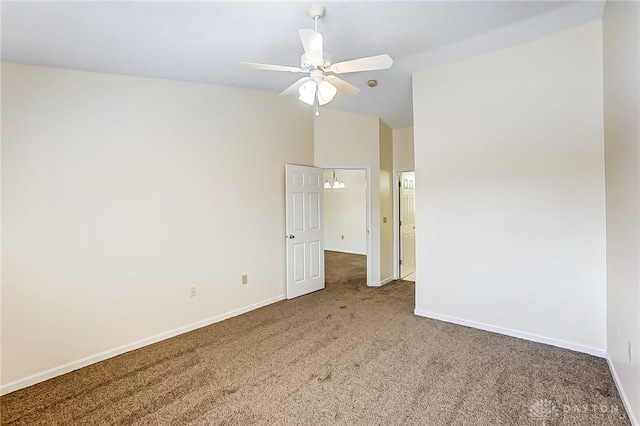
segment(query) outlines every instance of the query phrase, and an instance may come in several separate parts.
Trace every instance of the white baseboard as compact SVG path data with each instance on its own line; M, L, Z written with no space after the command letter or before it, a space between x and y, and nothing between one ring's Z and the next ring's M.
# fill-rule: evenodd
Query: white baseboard
M394 281L394 277L392 276L380 281L372 282L367 286L374 287L380 287L392 281Z
M339 252L343 253L361 255L366 255L366 251L364 252L348 250L336 248L329 248L325 246L324 250L327 251Z
M547 337L520 331L464 319L422 310L415 309L414 313L419 316L425 317L474 328L527 340L559 347L596 356L601 358L605 358L606 353L604 349L596 348L580 344Z
M282 294L273 298L262 301L237 309L194 323L165 332L119 347L109 350L57 367L27 377L1 386L0 389L0 395L4 395L15 391L50 379L87 366L124 353L147 346L208 325L225 320L276 302L286 299L286 295Z
M380 282L380 286L384 285L390 282L395 280L393 276L391 276L385 279Z
M615 385L622 400L627 413L630 419L632 426L640 426L638 419L633 412L632 407L617 374L615 367L607 351L606 355L606 359L613 377Z

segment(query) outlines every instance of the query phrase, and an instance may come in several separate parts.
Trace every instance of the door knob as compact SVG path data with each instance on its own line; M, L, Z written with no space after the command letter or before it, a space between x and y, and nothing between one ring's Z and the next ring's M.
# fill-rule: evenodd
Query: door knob
M288 237L290 239L294 239L295 237L295 235L293 234L289 234Z

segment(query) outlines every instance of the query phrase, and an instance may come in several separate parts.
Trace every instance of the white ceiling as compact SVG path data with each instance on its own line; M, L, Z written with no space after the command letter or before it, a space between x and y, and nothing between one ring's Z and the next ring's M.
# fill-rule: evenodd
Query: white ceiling
M314 3L305 1L222 2L152 1L1 2L2 61L82 70L282 91L301 76L297 74L248 70L238 65L243 61L299 66L302 49L297 32L299 28L313 28L313 21L305 12ZM412 122L411 72L476 55L573 27L602 18L602 1L477 1L324 1L328 13L319 21L319 30L323 35L325 48L336 62L385 53L394 57L394 67L389 70L341 75L346 80L362 89L361 93L352 97L338 96L328 107L378 116L394 128L410 126ZM375 89L367 88L366 81L373 78L380 82Z

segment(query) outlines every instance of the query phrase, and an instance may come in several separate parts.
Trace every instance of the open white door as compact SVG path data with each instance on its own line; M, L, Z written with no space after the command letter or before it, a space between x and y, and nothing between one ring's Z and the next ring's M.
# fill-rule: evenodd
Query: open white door
M400 197L400 231L401 236L400 241L400 277L404 278L415 272L415 201L414 196L415 172L405 172L401 174Z
M325 288L324 271L323 203L323 170L318 168L286 164L285 168L286 176L286 239L287 298L291 299L315 291Z

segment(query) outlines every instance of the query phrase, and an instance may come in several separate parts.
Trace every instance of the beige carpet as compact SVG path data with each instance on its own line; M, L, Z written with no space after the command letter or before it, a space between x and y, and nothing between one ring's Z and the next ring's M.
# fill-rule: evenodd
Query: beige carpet
M2 424L138 424L161 425L257 424L424 425L630 425L605 361L585 354L413 316L414 283L397 281L380 288L366 288L364 257L327 252L327 289L289 301L283 301L249 313L70 373L1 398Z

